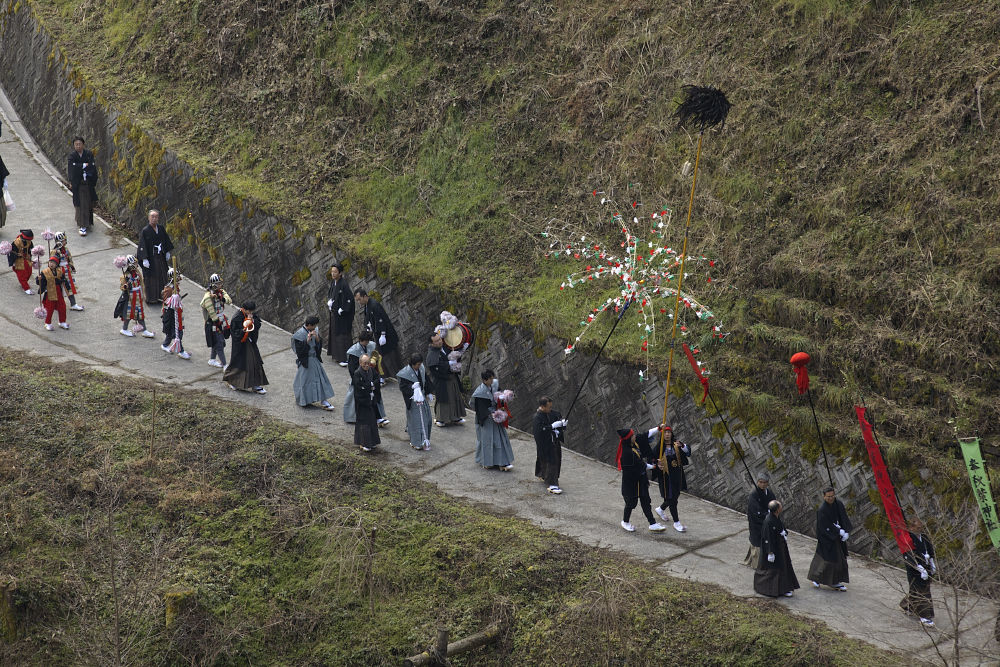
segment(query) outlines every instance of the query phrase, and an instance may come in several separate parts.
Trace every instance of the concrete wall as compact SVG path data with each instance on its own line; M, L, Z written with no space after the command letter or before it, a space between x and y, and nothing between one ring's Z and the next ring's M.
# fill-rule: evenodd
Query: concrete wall
M13 2L0 0L0 81L36 141L56 165L63 168L73 135L82 134L96 154L100 172L99 194L104 208L135 234L145 222L145 211L153 206L164 211L183 272L201 282L212 272L222 273L235 299L255 299L264 317L291 330L308 314L323 312L327 283L325 271L334 257L345 259L336 249L300 232L292 220L280 220L228 193L109 106L59 50L23 3L13 12ZM528 430L537 395L552 395L564 411L593 359L584 354L563 355L563 342L507 323L480 304L462 302L461 298L395 282L390 269L355 262L348 272L353 284L378 293L398 328L405 353L412 349L424 349L426 336L445 307L479 328L479 340L468 368L474 379L483 367L495 368L503 384L518 393L513 425ZM665 388L656 377L640 384L636 367L598 363L572 416L569 447L612 465L616 447L615 429L628 425L647 427L660 421ZM712 435L713 421L689 395L672 399L669 418L680 438L691 442L696 450L688 479L691 493L743 511L749 484L744 470L730 448ZM779 441L773 432L752 435L733 422L733 432L748 455L751 470L771 469L772 487L786 503L786 524L798 531L814 533L814 510L826 481L825 470L802 457L796 445ZM868 497L874 483L866 466L846 461L835 466L836 483L857 525L882 512ZM878 540L866 530L858 530L851 547L869 552ZM52 225L72 230L73 208L67 199L65 222ZM918 496L903 488L902 497Z

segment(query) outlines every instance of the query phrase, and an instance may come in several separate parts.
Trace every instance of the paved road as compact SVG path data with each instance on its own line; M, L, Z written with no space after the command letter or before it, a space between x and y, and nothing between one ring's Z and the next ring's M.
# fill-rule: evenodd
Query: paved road
M269 324L261 331L260 346L270 383L267 396L230 391L221 381L221 371L208 366L197 306L197 274L186 282L192 325L186 345L194 357L189 362L161 351L158 311L147 319L157 339L124 338L112 317L120 273L111 263L114 256L135 251L118 233L102 222L84 239L76 234L71 200L60 179L62 173L47 162L19 122L6 97L0 94L4 128L0 151L11 173L10 188L18 206L0 233L0 240L12 240L20 228L33 228L37 242L45 228L67 232L78 272L79 300L87 310L69 313L70 330L47 331L31 313L38 300L21 292L11 270L0 269L0 344L60 361L76 361L110 374L137 374L257 407L272 415L306 427L337 447L352 442L353 428L344 424L339 413L297 407L290 391L295 369L287 332ZM392 383L383 394L392 423L384 432L379 460L432 483L449 494L480 502L593 545L623 551L675 576L715 584L737 596L753 597L752 571L740 564L747 548L747 525L742 514L690 496L680 499L681 518L690 529L685 533L649 534L637 509L637 533L627 534L619 526L622 505L618 471L566 449L561 480L565 494L552 497L533 476L534 446L530 437L514 432L515 469L509 473L482 470L473 460L475 437L472 424L434 430L431 452L413 452L405 441L402 398ZM896 606L906 584L903 571L854 556L851 560L851 585L847 594L813 589L804 578L815 547L815 540L792 532L788 543L800 579L809 587L777 602L797 614L817 619L850 636L921 659L941 663L935 644L949 657L955 624L945 606L954 609L955 600L943 586L935 586L938 629L926 633L914 619L904 616ZM1000 649L991 637L998 606L981 598L960 594L962 664L998 664ZM347 371L327 362L326 367L337 393L334 402L339 408L348 383ZM517 401L518 409L534 409L531 401Z

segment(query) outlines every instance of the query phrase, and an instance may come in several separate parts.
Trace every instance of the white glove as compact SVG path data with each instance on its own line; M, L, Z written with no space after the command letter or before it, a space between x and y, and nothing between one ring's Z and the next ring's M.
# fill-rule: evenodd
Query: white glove
M654 464L646 463L646 469L649 470L653 469L656 466L652 465Z
M149 270L150 266L148 259L143 259L142 262L143 267Z
M413 384L413 393L412 400L417 403L423 403L425 398L420 386L419 382Z
M386 345L387 340L386 339L385 333L382 333L379 338L378 341L379 346L383 346Z
M928 573L925 568L921 565L918 565L916 569L920 574L922 580L927 580L929 577Z
M550 425L552 429L558 429L563 428L565 424L565 420L557 420L553 422Z
M6 178L4 178L3 183L3 189L8 189L8 179Z
M770 564L771 563L775 562L775 554L771 553L770 552L767 556L767 560Z
M841 529L840 534L842 541L846 542L849 538L849 533Z
M931 574L936 574L936 563L934 558L930 558Z
M338 308L337 314L339 315L343 315L343 308Z
M787 532L786 530L782 530L780 533L780 534L783 538L787 538Z
M328 299L327 304L328 309L331 310L332 310L333 302L334 304L333 299Z
M427 397L427 402L429 402L430 403L435 401L435 395L433 394L427 394L426 399Z
M171 254L169 251L165 253L165 260L169 262L171 258Z

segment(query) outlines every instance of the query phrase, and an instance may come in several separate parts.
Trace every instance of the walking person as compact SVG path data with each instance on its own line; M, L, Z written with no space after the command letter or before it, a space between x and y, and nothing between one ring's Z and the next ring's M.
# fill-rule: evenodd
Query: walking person
M379 376L371 364L371 357L366 354L359 357L359 365L353 376L353 397L355 408L355 427L354 442L363 452L370 452L381 443L378 428L378 404Z
M29 282L33 268L33 260L31 254L32 249L33 233L32 229L22 229L11 245L8 255L8 263L13 270L23 292L29 295L34 294Z
M179 292L180 288L181 276L171 267L168 271L168 282L161 292L161 300L163 304L161 315L161 321L165 338L160 350L170 353L176 352L181 359L188 360L192 357L183 347L182 342L184 328L183 319L183 313L182 296Z
M754 576L754 590L759 594L770 597L792 597L795 589L800 587L793 569L787 544L787 532L781 519L782 505L777 499L768 504L768 513L763 522L760 557Z
M509 390L501 392L499 388L499 381L492 370L486 369L481 374L482 382L471 396L476 416L476 428L477 442L475 461L484 468L496 468L502 471L510 471L513 467L514 455L507 431L509 416L506 403L514 397Z
M123 273L120 280L121 293L114 311L114 317L122 319L121 334L127 337L134 337L136 332L140 332L142 337L149 338L155 337L154 333L145 327L143 299L143 292L144 286L143 279L138 267L138 260L133 254L123 257L116 257L115 262L116 266L121 266ZM128 323L133 320L137 323L130 328Z
M648 522L650 532L663 532L667 528L656 521L653 515L648 487L649 483L647 471L656 469L660 464L649 446L652 441L666 426L662 424L657 427L637 434L634 429L618 429L619 441L616 457L617 468L622 472L621 493L625 504L621 524L622 528L629 532L634 532L635 528L630 519L633 509L639 504Z
M833 487L826 487L823 492L823 501L817 509L817 542L816 551L809 568L808 577L816 588L826 585L840 592L846 592L849 579L847 558L848 552L846 543L849 538L849 533L853 528L842 502L837 499Z
M310 316L305 319L303 326L296 330L292 336L292 350L295 354L297 369L293 384L293 391L298 405L304 407L319 402L324 410L332 411L336 408L328 400L334 396L334 390L322 365L322 356L323 342L318 330L319 318L315 316Z
M461 362L451 360L444 349L444 342L442 336L436 333L431 336L425 363L426 367L433 378L436 391L436 399L434 403L435 424L440 427L464 423L466 411L461 394L461 384L459 377L461 370Z
M924 532L925 528L921 519L914 519L909 522L909 531L914 548L903 556L906 566L908 589L907 595L898 604L904 612L918 617L921 624L929 629L934 627L934 610L930 586L930 577L935 575L937 571L933 546L928 536Z
M750 492L747 505L747 514L749 529L749 547L743 565L756 568L759 559L763 521L767 514L769 503L777 498L769 488L770 477L765 471L757 476L757 481L754 490Z
M93 224L93 209L97 202L96 185L98 181L98 174L94 156L90 150L86 149L84 139L80 136L75 136L73 142L73 148L68 157L67 175L72 195L72 199L75 210L75 219L81 236L86 236Z
M45 322L45 328L50 331L54 329L52 322L53 312L58 312L59 326L64 329L69 328L66 318L67 311L65 301L63 297L63 289L66 282L64 271L59 265L59 259L55 256L51 256L48 261L47 267L40 272L36 279L39 290L39 295L46 313Z
M382 359L382 370L386 377L395 377L395 375L402 366L398 345L398 336L393 325L381 303L371 298L364 289L355 290L355 299L357 304L363 308L363 316L366 328L372 335L373 340L377 343L377 349Z
M686 532L686 527L680 522L678 512L678 502L681 491L687 490L686 475L683 469L688 465L691 452L690 446L675 439L673 431L670 427L665 427L667 442L662 448L661 465L654 469L652 473L653 479L657 480L663 503L654 509L662 521L667 522L667 516L665 510L669 509L670 516L675 530L679 532Z
M235 314L231 322L232 338L232 357L222 379L232 390L246 390L261 394L267 393L264 387L268 382L263 366L262 358L258 348L261 320L256 313L256 303L248 300Z
M356 423L355 401L353 400L354 382L355 373L360 366L360 358L366 355L370 358L376 347L375 343L371 341L371 334L367 331L363 331L359 334L357 342L347 351L349 382L343 410L345 423L352 424ZM385 411L381 395L381 384L375 392L375 397L377 414L376 419L377 425L384 427L389 423Z
M208 365L218 368L226 367L225 342L231 333L230 324L225 314L225 308L227 304L232 304L232 299L223 288L223 282L219 274L212 274L209 279L209 285L200 303L204 320L205 337L207 346L211 350Z
M67 283L67 294L70 304L69 310L78 311L84 311L84 306L76 303L76 298L77 290L75 278L76 269L73 263L72 255L68 247L67 238L65 232L59 232L55 235L53 255L59 258L59 265L63 269Z
M157 304L161 302L160 295L167 282L168 264L171 258L171 252L174 246L166 230L160 223L161 212L152 208L148 213L148 223L141 232L138 244L138 256L143 268L143 275L147 292L146 296L148 304Z
M327 294L328 295L327 306L329 310L329 337L328 348L329 356L342 367L347 367L347 351L351 344L351 338L355 313L355 304L350 286L344 272L342 264L336 263L330 267L329 274L331 281Z
M564 441L565 430L568 421L562 418L561 414L553 408L553 402L548 396L542 396L539 400L539 404L533 419L532 432L536 445L536 457L535 476L546 484L548 492L555 495L561 494L562 490L559 485L559 478L561 467L561 451Z
M418 354L413 354L409 360L409 364L396 375L406 408L406 429L412 449L425 451L430 449L431 423L430 402L434 400L434 386L433 381L423 366L423 358Z

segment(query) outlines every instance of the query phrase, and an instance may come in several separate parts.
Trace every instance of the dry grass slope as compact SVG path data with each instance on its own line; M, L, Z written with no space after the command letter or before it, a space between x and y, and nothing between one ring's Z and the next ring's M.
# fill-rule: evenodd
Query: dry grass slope
M683 208L688 186L678 167L693 155L693 137L676 130L670 103L682 83L713 84L727 91L734 107L724 132L706 142L693 243L697 251L721 259L721 284L737 288L711 296L716 312L735 335L708 353L719 384L730 390L730 405L746 421L777 425L810 447L810 430L796 426L787 357L801 347L813 352L819 407L834 450L842 454L861 452L847 407L862 394L877 411L888 443L926 461L924 446L954 457L953 425L989 438L998 434L1000 329L997 179L1000 172L1000 2L989 1L779 0L668 3L387 1L323 2L31 0L73 59L84 65L113 104L129 109L190 161L219 176L229 188L293 219L358 258L376 260L397 279L439 284L566 338L575 336L580 302L555 297L561 269L525 259L536 250L530 236L552 216L571 219L594 215L586 191L639 180L650 199ZM623 338L611 353L627 360L637 347Z

